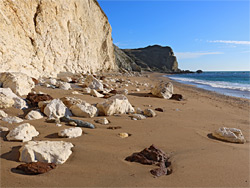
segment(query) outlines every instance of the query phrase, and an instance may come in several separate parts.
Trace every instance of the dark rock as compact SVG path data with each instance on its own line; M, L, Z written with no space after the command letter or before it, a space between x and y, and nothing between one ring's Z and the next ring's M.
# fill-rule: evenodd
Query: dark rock
M61 120L59 121L63 122L67 122L67 123L71 122L75 122L79 128L80 127L89 128L94 129L95 127L94 125L88 122L83 121L81 120L73 119L68 116L65 116L59 119Z
M117 90L112 90L108 93L117 94L118 93Z
M179 101L183 100L183 96L180 94L173 94L171 98L170 99Z
M155 108L155 110L160 112L164 112L165 111L161 108Z
M50 95L46 94L38 94L30 93L28 94L26 99L30 102L31 105L37 107L39 102L42 101L44 101L53 100L53 99Z
M126 158L124 159L127 161L133 162L137 162L146 165L152 165L154 164L160 167L161 168L154 169L150 171L152 174L158 177L164 175L168 175L170 171L169 168L170 170L169 166L172 164L168 161L170 157L161 150L157 148L153 145L152 145L148 148L146 148L140 152L136 153L134 153Z
M112 94L103 93L104 97L102 97L106 99L112 97L114 95Z
M114 130L117 129L121 129L121 127L119 126L110 126L106 128L109 129Z
M36 162L32 162L30 163L22 164L16 167L17 170L20 170L24 172L25 174L32 175L42 174L47 172L51 170L56 168L56 164L52 163Z
M200 73L199 74L204 72L201 70L197 70L196 73Z

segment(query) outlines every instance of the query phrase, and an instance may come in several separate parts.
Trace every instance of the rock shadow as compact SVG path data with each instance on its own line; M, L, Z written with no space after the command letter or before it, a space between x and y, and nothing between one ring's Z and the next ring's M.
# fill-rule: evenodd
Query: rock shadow
M214 140L223 142L227 143L238 144L242 144L240 143L232 142L220 139L213 136L212 133L208 133L210 134L207 134L207 136L209 139L213 139Z
M44 137L47 138L60 138L58 135L58 133L54 133L50 134Z
M27 175L29 174L24 174L26 173L21 170L19 170L15 168L11 168L11 172L16 174Z
M12 150L8 152L1 155L0 157L7 160L19 162L19 155L20 157L19 148L20 150L21 146L14 146L16 147L12 147Z
M136 96L141 97L149 97L158 98L154 96L150 93L129 93L128 95Z
M3 138L4 141L8 141L6 137L9 132L10 131L0 131L0 137Z

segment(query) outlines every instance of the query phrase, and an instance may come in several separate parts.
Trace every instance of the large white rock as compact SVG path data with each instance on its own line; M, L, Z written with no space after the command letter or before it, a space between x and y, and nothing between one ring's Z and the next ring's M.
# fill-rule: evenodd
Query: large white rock
M32 138L39 135L39 133L40 132L36 131L35 127L29 124L29 123L26 123L22 124L18 126L9 132L9 133L6 138L9 140L15 140L25 142L32 140Z
M73 128L65 129L58 132L58 135L61 137L74 138L78 137L82 135L82 129L79 127L75 127Z
M151 91L151 92L154 96L166 99L170 99L172 97L173 91L173 84L171 82L165 83L166 82L161 82L160 84L155 86Z
M44 117L41 112L34 110L30 111L25 117L25 119L32 120L38 119L42 119Z
M85 80L85 82L84 82L86 86L92 89L94 89L98 91L103 91L103 84L100 82L102 81L100 81L91 75L88 75Z
M30 77L23 73L19 72L3 72L5 73L0 73L0 86L1 84L3 88L9 88L16 94L20 96L25 95L29 95L27 94L32 91L30 90L35 87L35 84L31 77Z
M2 118L2 122L3 121L10 123L10 124L15 123L20 123L24 121L20 118L15 116L9 116L7 117Z
M106 100L105 102L97 104L97 108L99 109L101 115L105 115L109 116L114 114L118 114L131 113L135 111L134 109L128 100L126 96L122 95L115 95Z
M98 109L94 106L91 105L91 104L84 102L86 103L76 104L71 106L70 109L74 116L89 118L93 118L91 117L97 116Z
M13 107L20 109L26 108L28 107L26 101L21 98L14 93L12 91L10 88L0 88L0 94L6 95L5 96L13 99L14 100L14 104Z
M13 106L15 102L14 101L11 97L5 96L5 95L0 93L0 109L3 108L8 108Z
M67 108L64 104L60 99L53 99L49 104L48 103L44 109L44 114L51 119L58 119L66 115L71 115L67 109Z
M245 143L246 141L243 135L241 130L236 128L230 128L222 127L212 133L212 136L216 137L215 138L231 142L238 143Z
M34 162L43 162L50 163L63 164L69 157L72 153L71 148L74 147L72 143L61 141L31 141L26 144L20 148L19 153L20 151L20 156L19 160L22 162L27 162L25 163Z

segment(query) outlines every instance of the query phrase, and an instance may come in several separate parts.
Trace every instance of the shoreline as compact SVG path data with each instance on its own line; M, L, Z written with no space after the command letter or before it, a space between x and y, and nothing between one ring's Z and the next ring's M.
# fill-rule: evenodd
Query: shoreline
M204 89L210 91L218 93L223 95L235 97L239 98L250 99L250 91L246 90L236 89L232 89L229 87L225 87L220 85L217 87L212 86L211 84L216 84L216 82L207 80L200 80L196 78L182 77L170 77L173 75L166 74L166 78L167 77L173 81L175 81L183 84L192 85L198 88ZM223 72L221 71L217 71L219 73ZM210 71L212 72L216 72L216 71ZM208 72L203 72L206 73L210 73ZM187 79L188 80L183 80L183 79ZM232 71L228 71L228 72L232 72ZM243 71L238 71L240 72L242 72ZM238 72L236 71L234 71L234 72Z
M40 135L33 140L61 140L74 143L73 153L67 161L53 170L45 174L31 176L15 173L14 168L22 163L18 161L18 148L25 143L6 141L1 134L1 156L0 160L1 170L1 187L249 187L250 180L249 175L249 148L250 132L249 108L250 100L226 96L173 81L174 93L182 94L185 99L181 101L169 100L153 97L145 97L150 91L150 87L143 86L143 84L156 85L160 80L169 81L169 78L163 77L164 73L146 73L141 77L112 76L116 78L121 78L142 84L139 87L140 91L135 91L135 85L125 86L119 89L127 88L130 92L127 96L130 103L136 108L147 109L163 108L164 112L158 112L156 117L133 121L127 114L105 117L112 122L108 125L95 124L95 120L101 117L87 118L78 118L96 125L97 129L90 129L82 128L84 133L81 137L69 139L53 136L60 130L71 127L62 122L62 127L58 127L54 124L45 122L45 118L38 120L24 120L36 127ZM170 155L173 171L171 175L155 178L148 172L156 166L143 165L123 160L128 156L154 144L165 152ZM209 138L208 135L222 126L240 128L247 141L244 145L225 142ZM84 100L89 103L96 104L105 100L84 94L74 96L71 91L47 88L37 86L35 90L47 93L54 98L60 98L64 96L73 96ZM3 110L11 115L22 115L22 111L11 108ZM0 125L13 129L18 124L9 124L0 120ZM117 135L122 132L131 133L130 137L123 139ZM110 126L120 126L122 129L112 130L106 129ZM73 88L80 92L82 88Z

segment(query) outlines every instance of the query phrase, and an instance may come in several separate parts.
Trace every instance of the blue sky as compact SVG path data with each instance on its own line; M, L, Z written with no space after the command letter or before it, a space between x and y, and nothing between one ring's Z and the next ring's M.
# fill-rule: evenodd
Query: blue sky
M214 0L202 1L156 0L97 0L106 14L112 27L112 34L114 43L121 48L137 48L157 44L164 46L169 46L173 49L179 64L179 68L186 70L195 70L200 69L209 71L224 70L250 70L250 16L249 12L250 8L250 0L240 1L227 1L223 0L217 1Z

